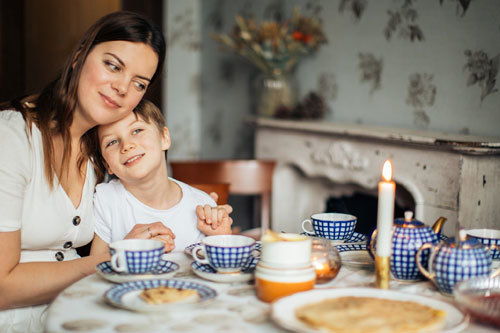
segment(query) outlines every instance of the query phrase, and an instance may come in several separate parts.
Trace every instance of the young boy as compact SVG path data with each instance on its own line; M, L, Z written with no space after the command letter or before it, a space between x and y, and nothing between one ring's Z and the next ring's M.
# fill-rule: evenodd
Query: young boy
M162 113L153 103L143 100L129 116L112 124L99 127L93 137L95 151L91 153L97 166L118 178L106 183L97 185L94 200L94 213L96 221L96 235L92 247L92 253L106 251L108 243L126 238L150 238L162 240L166 245L166 251L181 251L187 246L197 242L206 235L230 234L232 221L224 207L217 207L214 201L208 194L179 181L168 177L165 152L170 148L171 140Z

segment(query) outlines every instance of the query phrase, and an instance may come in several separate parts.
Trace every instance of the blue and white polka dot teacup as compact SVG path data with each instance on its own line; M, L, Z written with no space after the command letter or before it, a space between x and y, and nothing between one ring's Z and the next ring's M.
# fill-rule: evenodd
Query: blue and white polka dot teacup
M320 213L312 215L310 221L309 219L302 221L302 230L308 233L314 234L318 237L326 238L332 240L340 240L349 239L352 235L357 221L357 217L348 214L338 213ZM310 228L305 226L310 225Z
M111 266L114 271L123 273L138 274L152 271L158 264L164 252L164 243L158 240L144 239L127 239L114 242L109 245L111 257Z
M256 246L256 241L249 237L238 235L217 235L207 237L202 240L200 245L195 246L192 250L192 257L199 263L204 264L208 264L221 273L229 273L238 272L248 266L249 262L253 261L259 256L260 252Z
M493 260L500 260L500 230L490 229L472 229L466 231L467 235L469 239L474 239L485 245L489 250Z

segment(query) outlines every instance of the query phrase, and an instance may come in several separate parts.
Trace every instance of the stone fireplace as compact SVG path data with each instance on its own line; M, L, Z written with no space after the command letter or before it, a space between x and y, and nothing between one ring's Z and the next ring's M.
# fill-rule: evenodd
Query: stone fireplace
M500 228L500 202L497 196L500 191L500 138L477 137L466 135L454 135L405 129L394 129L351 124L305 121L294 121L259 118L256 122L256 157L260 159L275 159L278 163L274 177L272 208L272 229L280 231L300 232L300 222L314 213L325 211L325 203L328 198L345 196L361 192L375 196L383 162L388 158L393 162L394 172L393 177L397 184L398 191L396 201L403 207L414 207L416 218L430 225L442 215L448 219L444 229L445 234L453 235L457 221L465 228Z

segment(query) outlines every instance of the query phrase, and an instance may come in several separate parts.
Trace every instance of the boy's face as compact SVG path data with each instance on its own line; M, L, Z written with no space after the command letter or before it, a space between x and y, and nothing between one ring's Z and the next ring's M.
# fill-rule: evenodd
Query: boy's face
M156 125L152 123L148 124L133 113L129 113L131 114L120 120L108 125L103 125L98 128L99 142L103 157L108 167L108 172L117 176L122 182L129 183L136 183L140 181L148 179L158 173L160 177L166 177L165 171L161 167L163 162L166 166L164 151L170 147L170 140L168 129L164 128L161 134Z

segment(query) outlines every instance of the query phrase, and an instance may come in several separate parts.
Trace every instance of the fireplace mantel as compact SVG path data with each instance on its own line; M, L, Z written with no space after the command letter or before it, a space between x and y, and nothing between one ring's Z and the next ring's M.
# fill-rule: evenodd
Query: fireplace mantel
M259 118L254 120L256 127L256 158L273 159L279 163L274 178L272 223L275 230L300 231L299 223L313 213L323 211L326 197L338 195L341 187L344 192L349 185L359 186L375 193L384 160L391 159L394 164L394 180L411 193L416 205L416 217L430 224L441 215L450 219L445 228L445 233L452 234L457 221L465 228L499 228L500 205L495 197L500 188L500 138L470 136L404 129L386 128L362 125L312 121L296 121Z
M285 130L309 133L337 136L356 138L368 140L378 140L384 142L395 142L402 144L425 146L437 149L456 151L467 154L490 155L500 155L500 137L487 137L444 133L440 132L395 128L372 126L365 125L320 121L304 121L282 120L267 118L258 118L254 121L259 128L281 129Z

